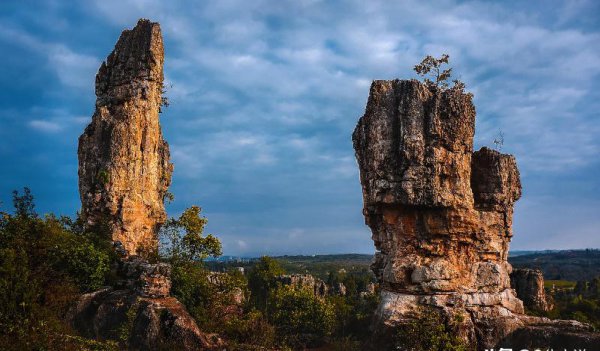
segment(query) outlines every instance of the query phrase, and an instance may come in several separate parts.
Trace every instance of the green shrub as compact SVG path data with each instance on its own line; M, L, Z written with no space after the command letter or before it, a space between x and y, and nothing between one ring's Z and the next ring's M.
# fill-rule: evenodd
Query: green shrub
M428 309L420 310L420 317L407 324L400 325L395 336L395 349L406 351L428 351L435 350L458 351L465 351L469 350L468 346L456 333L456 323L461 321L455 320L446 320L439 312Z
M277 277L285 273L285 272L278 261L268 256L263 256L251 269L248 274L248 287L250 291L250 296L252 305L261 311L266 312L269 297L272 291L276 289L278 285L277 281Z
M83 345L62 320L69 306L81 292L95 289L104 284L109 274L111 254L106 247L96 245L92 239L96 234L74 229L79 221L75 221L50 215L41 218L36 214L32 194L26 187L22 196L14 191L13 202L15 210L13 214L0 213L0 349L66 349L83 350L92 349L102 343Z
M325 336L331 335L335 324L333 306L324 299L315 296L313 292L306 289L299 289L289 286L282 286L274 291L271 295L269 303L269 311L271 311L271 319L277 330L278 335L291 346L299 347L314 346L323 342Z
M275 346L277 342L276 332L275 327L269 324L265 316L259 311L255 310L239 315L234 315L224 321L223 335L229 340L237 344L258 346L257 347L271 348Z

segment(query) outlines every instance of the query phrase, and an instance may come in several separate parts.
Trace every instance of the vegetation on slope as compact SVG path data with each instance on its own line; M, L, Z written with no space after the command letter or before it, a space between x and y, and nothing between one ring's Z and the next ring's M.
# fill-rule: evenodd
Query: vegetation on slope
M110 281L110 264L114 258L112 249L102 239L103 229L99 227L84 231L79 220L74 221L69 218L50 215L40 217L35 211L33 199L29 189L25 188L23 195L15 192L13 197L14 213L0 212L0 350L94 350L111 349L114 344L97 342L78 337L63 320L68 308L81 293L96 289Z

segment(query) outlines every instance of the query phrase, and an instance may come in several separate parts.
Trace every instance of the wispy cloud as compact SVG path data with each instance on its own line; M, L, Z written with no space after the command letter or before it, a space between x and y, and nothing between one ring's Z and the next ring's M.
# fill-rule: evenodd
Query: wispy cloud
M47 68L55 73L59 80L68 87L77 88L83 88L90 90L93 86L93 82L90 78L94 75L99 66L100 62L96 57L78 53L61 43L54 43L44 41L31 34L19 29L10 27L6 25L0 25L0 40L4 40L19 46L26 48L35 54L45 57Z
M65 89L61 94L87 89L91 98L95 71L108 52L91 50L106 32L105 47L122 29L133 26L141 16L160 22L165 38L166 62L165 72L171 106L160 117L175 165L173 189L177 199L172 212L199 200L209 214L211 228L222 237L227 253L285 252L285 246L312 253L327 232L327 245L347 250L372 251L368 230L362 223L360 185L350 137L358 117L363 113L371 80L414 77L411 67L427 54L449 53L454 70L474 94L478 113L476 146L490 145L499 129L507 136L504 151L516 154L525 187L525 200L547 195L548 209L560 203L566 195L582 198L598 197L599 182L593 173L600 169L600 117L600 90L598 86L600 51L599 4L593 1L566 1L542 8L536 3L441 0L433 2L412 1L238 1L176 2L129 0L99 0L80 4L46 15L53 20L61 18L59 29L82 31L57 39L40 31L38 23L53 23L41 15L36 28L27 15L0 24L0 41L26 49L39 59L31 65L42 64ZM33 131L59 136L67 129L74 141L84 127L64 116L92 114L93 102L66 107L59 101L38 101L34 94L31 101L61 113L32 113L28 105L18 113L28 118L19 122ZM527 220L528 215L550 215L550 211L523 206L514 232L546 229ZM587 234L594 216L587 214L576 219ZM515 242L518 248L538 242L524 238ZM351 237L358 246L343 244ZM59 151L75 156L75 149ZM72 207L77 207L77 196L72 197Z

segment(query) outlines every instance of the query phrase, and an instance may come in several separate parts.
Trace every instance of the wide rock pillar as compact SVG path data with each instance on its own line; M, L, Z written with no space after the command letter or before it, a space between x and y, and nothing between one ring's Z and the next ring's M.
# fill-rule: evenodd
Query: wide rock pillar
M473 154L475 111L470 95L457 88L443 89L426 85L414 80L373 81L365 113L360 119L353 135L353 142L360 171L366 224L371 228L373 241L377 250L372 267L382 287L382 301L377 313L381 323L390 326L416 317L423 308L435 308L449 316L458 314L465 317L460 332L467 339L490 338L490 325L495 338L501 337L520 325L518 321L508 326L495 320L524 310L510 286L511 267L507 260L511 231L513 204L522 195L519 174L514 157L485 148Z

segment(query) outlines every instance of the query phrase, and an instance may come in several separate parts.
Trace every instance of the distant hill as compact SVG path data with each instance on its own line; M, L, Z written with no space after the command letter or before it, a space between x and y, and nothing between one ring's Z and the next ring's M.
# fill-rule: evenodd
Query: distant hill
M330 255L296 255L274 256L274 258L279 261L287 273L294 274L302 274L306 273L311 274L322 279L326 279L329 271L338 272L342 269L349 273L370 273L370 265L373 256L366 254L334 254ZM258 258L244 258L228 256L217 259L208 260L206 263L209 269L216 271L222 271L234 267L242 267L248 270Z
M348 273L357 272L368 272L370 275L370 264L374 255L360 254L335 254L337 255L291 256L281 256L275 257L281 264L285 268L288 273L309 273L322 279L326 279L327 275L330 271L338 272L342 269Z
M570 281L585 280L590 280L596 276L600 276L600 250L596 249L587 249L585 250L568 250L539 252L530 254L526 254L509 257L509 262L516 268L537 268L542 270L545 280L566 280Z
M527 255L540 254L553 253L562 251L560 250L516 250L514 250L509 251L509 257L513 257Z
M600 275L600 249L588 249L586 250L554 250L532 251L510 251L509 262L516 268L538 268L542 271L546 280L565 280L569 281L588 280ZM290 255L273 257L279 261L288 273L309 273L321 278L325 279L329 271L338 271L343 269L347 272L358 272L369 270L373 255L365 254L334 254L330 255ZM222 270L228 267L242 267L249 268L257 258L244 258L228 256L207 263L212 270Z

